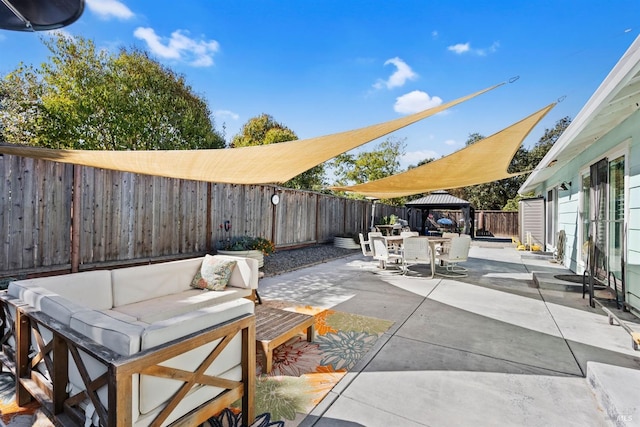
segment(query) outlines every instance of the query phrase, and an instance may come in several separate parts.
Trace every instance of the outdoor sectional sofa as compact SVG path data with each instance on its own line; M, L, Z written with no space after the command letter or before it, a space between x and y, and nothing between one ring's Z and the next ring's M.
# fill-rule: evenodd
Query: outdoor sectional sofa
M167 425L175 422L195 426L241 398L244 422L248 426L253 420L253 401L255 369L255 331L254 302L248 299L258 282L258 263L254 259L216 255L214 261L237 261L225 289L214 291L195 289L190 286L204 259L198 258L116 269L92 271L11 282L2 296L3 305L2 362L12 369L17 379L17 401L22 405L35 396L47 414L62 424L125 426Z

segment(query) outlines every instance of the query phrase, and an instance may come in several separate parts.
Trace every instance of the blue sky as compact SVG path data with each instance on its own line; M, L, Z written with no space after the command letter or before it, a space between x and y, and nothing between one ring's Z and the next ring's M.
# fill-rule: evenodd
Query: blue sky
M188 84L207 101L220 131L224 123L228 141L249 118L266 112L294 131L301 139L339 132L385 121L454 99L518 76L518 80L440 114L396 132L392 136L407 139L403 167L429 157L440 157L462 148L469 134L477 132L487 137L554 101L564 97L524 143L531 146L562 117L576 115L640 31L640 0L520 1L398 1L276 0L242 1L188 0L180 2L163 0L86 0L86 11L78 21L62 31L94 40L98 47L115 51L122 46L135 46L148 50L156 59L186 77ZM36 33L0 32L0 76L16 68L20 62L38 65L49 55ZM375 142L363 147L371 149Z

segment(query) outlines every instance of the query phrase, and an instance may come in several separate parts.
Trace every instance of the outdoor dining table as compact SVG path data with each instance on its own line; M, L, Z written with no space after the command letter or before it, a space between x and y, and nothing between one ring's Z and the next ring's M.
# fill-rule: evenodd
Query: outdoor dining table
M435 268L437 245L448 242L452 239L449 238L441 237L415 236L419 238L427 239L430 248L431 274L431 278L435 278ZM388 236L383 236L389 248L393 248L400 254L402 250L402 244L404 237L397 235L392 235Z
M393 249L396 253L401 253L402 244L404 237L399 235L390 235L386 236L383 236L387 244L387 247Z
M394 231L394 225L375 225L376 229L382 233L383 233L384 236L392 236Z

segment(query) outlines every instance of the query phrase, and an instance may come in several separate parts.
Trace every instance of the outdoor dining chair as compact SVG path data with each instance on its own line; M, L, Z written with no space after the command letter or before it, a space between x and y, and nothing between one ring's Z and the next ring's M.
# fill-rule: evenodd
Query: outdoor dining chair
M385 269L389 263L393 261L398 262L402 261L402 255L390 252L387 246L387 242L383 236L372 236L370 240L373 250L373 258L379 261L380 265L380 268Z
M431 252L428 239L424 237L414 236L408 236L403 239L402 261L403 269L403 274L406 275L409 269L409 265L422 264L431 264ZM431 266L432 270L435 266Z
M450 245L450 242L445 242L438 246L438 253L448 253ZM460 236L460 234L459 233L451 232L443 232L442 235L443 238L450 239Z
M371 243L369 240L365 240L363 233L359 233L359 239L361 247L362 252L364 256L373 256L373 252L372 248Z
M466 277L467 269L457 264L467 261L470 248L471 239L469 235L464 235L452 237L449 248L447 253L442 253L437 256L439 262L445 266L445 272L437 272L438 275L449 277Z

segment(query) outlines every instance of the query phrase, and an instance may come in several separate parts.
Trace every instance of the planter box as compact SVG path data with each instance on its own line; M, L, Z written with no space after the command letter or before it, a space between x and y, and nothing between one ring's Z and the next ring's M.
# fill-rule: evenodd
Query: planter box
M356 243L352 237L334 237L334 246L347 249L360 249L360 245Z
M264 266L264 255L261 251L257 250L238 251L218 250L217 249L217 253L222 255L226 255L242 257L250 258L258 260L259 269Z

